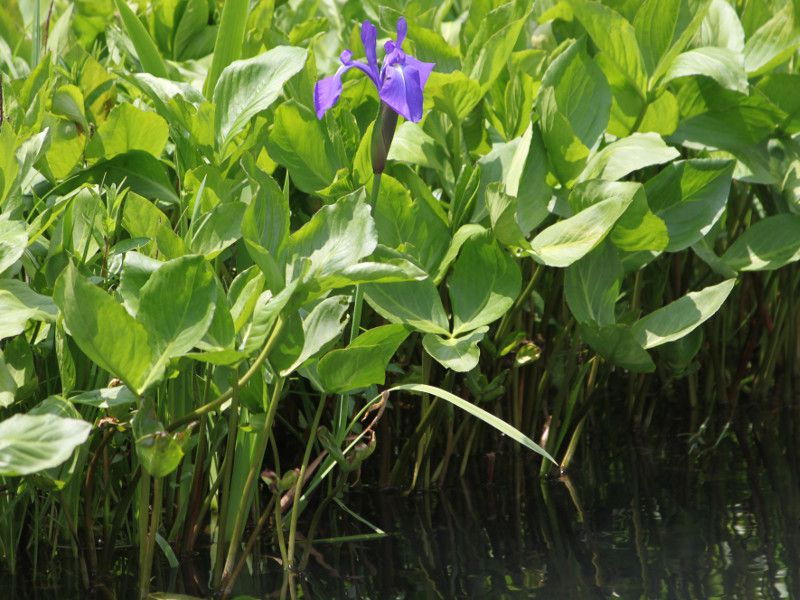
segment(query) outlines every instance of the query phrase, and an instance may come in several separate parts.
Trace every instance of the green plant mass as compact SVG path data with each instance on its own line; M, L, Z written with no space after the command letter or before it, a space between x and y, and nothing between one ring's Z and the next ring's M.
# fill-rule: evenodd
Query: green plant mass
M160 591L154 569L200 553L209 561L207 593L230 597L261 547L268 547L292 583L314 554L316 531L332 511L361 526L365 539L386 533L347 506L354 488L420 490L445 487L487 460L514 460L542 479L581 469L575 453L612 418L648 436L661 389L681 399L678 411L692 415L689 433L726 437L742 397L798 399L800 380L800 3L787 0L561 0L416 2L223 0L6 0L0 7L0 563L10 574L69 558L87 590L132 547L138 599Z

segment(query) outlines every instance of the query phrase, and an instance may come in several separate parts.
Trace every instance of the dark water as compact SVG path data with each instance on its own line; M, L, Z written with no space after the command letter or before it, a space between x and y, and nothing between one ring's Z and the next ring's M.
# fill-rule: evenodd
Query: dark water
M567 478L541 481L532 455L510 453L496 456L495 478L504 484L486 482L484 465L479 459L470 475L444 490L406 496L362 487L344 497L349 509L390 534L380 540L318 544L307 569L295 582L300 597L379 599L424 598L623 598L627 599L800 598L800 477L794 421L775 415L763 421L742 423L717 437L690 436L666 432L648 433L646 445L631 432L613 440L600 436L587 439ZM0 579L0 598L74 599L88 597L78 590L71 564L63 564L33 582L24 577ZM256 574L242 574L236 592L260 597L279 597L283 580L270 549L263 549L253 564ZM172 572L163 565L156 569L157 588L202 596L209 571L207 555ZM319 537L355 536L373 531L334 504L320 528ZM121 558L110 584L117 598L135 598L134 562Z

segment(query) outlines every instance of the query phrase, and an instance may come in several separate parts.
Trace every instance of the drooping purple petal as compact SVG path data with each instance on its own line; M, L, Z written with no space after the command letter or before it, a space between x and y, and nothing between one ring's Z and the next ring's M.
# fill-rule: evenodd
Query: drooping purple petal
M381 100L408 120L417 122L422 118L423 100L423 92L420 80L420 74L414 67L397 63L385 67L384 81L380 91Z
M416 69L419 74L420 85L423 90L430 75L435 66L435 63L429 63L421 61L410 55L405 55L405 65Z
M335 74L317 81L314 90L314 105L318 119L322 119L325 113L336 104L342 92L342 86L341 75L347 69L343 67L338 70Z
M367 66L370 68L368 74L378 88L379 84L379 70L376 51L377 39L377 29L369 20L365 20L362 24L361 31L361 38L367 60Z

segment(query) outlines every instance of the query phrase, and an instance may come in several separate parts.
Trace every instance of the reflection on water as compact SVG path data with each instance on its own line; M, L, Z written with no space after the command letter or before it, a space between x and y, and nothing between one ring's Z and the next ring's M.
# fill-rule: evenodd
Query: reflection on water
M526 454L499 456L497 480L509 481L510 485L485 485L479 472L445 490L407 497L363 488L346 496L347 507L392 535L379 540L317 545L308 568L298 583L304 598L550 598L663 598L668 599L800 598L800 491L797 435L793 428L797 420L775 415L759 424L745 423L733 428L713 448L688 437L664 435L658 443L645 446L630 440L589 439L568 478L541 482L535 474L539 471ZM254 562L258 574L243 574L236 591L262 597L280 594L282 577L268 548ZM161 589L201 595L210 568L206 556L174 573L162 568L158 576ZM320 538L370 533L369 528L335 507L320 528ZM63 578L58 589L29 592L30 584L17 579L9 597L0 584L0 597L67 598ZM134 578L123 559L111 586L117 598L133 598ZM701 449L689 459L688 448Z

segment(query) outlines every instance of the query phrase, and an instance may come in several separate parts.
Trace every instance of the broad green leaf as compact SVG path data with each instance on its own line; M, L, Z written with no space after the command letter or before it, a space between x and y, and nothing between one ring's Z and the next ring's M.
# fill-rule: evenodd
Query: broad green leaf
M653 212L666 223L669 235L669 243L666 249L669 253L685 249L704 237L722 215L726 205L732 177L734 165L733 161L695 159L672 163L644 185L648 201Z
M611 363L634 372L655 372L655 365L647 352L636 340L630 327L621 324L609 325L602 327L589 323L579 325L579 330L582 336L594 351Z
M167 433L162 425L157 419L152 405L148 402L138 410L131 420L131 424L135 442L136 453L142 466L147 473L154 477L164 477L176 469L183 457L183 451L174 434Z
M86 116L85 111L83 94L77 86L71 84L67 84L59 87L53 94L51 111L55 114L66 118L78 124L86 131L90 128Z
M23 332L29 320L54 322L57 315L57 308L51 298L37 293L30 289L24 282L14 279L0 279L0 340L17 335Z
M615 306L620 290L620 285L623 275L621 264L614 246L606 242L566 269L564 281L564 291L566 300L572 314L578 323L592 323L600 327L615 324Z
M204 95L209 99L216 91L217 83L225 69L233 62L240 58L244 42L250 3L249 0L229 0L224 3L218 31L211 65L204 84Z
M666 223L651 211L644 189L640 187L634 196L633 200L625 212L616 223L609 236L610 241L618 248L627 252L654 251L660 252L669 245L669 236Z
M603 182L595 182L603 184L608 192L608 197L582 210L573 216L551 225L538 234L531 243L531 253L535 260L549 266L566 267L580 259L601 243L613 226L626 210L635 197L638 184L630 184ZM594 184L591 189L603 189Z
M431 395L446 401L463 410L486 423L501 433L507 436L516 442L539 454L551 462L556 464L554 459L541 447L515 428L494 415L475 405L458 397L451 393L433 386L422 384L406 384L392 387L386 392L405 391Z
M375 284L368 284L364 285L365 298L371 307L380 315L392 323L407 325L419 331L448 335L449 331L448 319L437 290L430 278L421 281Z
M513 304L519 294L521 287L521 276L519 268L513 258L501 249L490 232L486 231L481 235L470 238L464 244L447 281L448 289L453 311L453 336L458 336L493 322L502 316Z
M450 73L441 73L434 70L428 80L425 90L425 98L431 100L436 109L446 113L453 123L460 123L469 115L481 99L483 95L480 84L460 71L454 71Z
M335 289L357 284L372 283L390 283L417 280L422 280L428 277L427 273L418 267L412 262L401 257L384 259L380 262L364 261L348 267L334 275L327 276L318 280L318 284L322 290Z
M285 253L288 260L295 256L306 258L311 262L309 276L320 278L337 275L345 269L357 263L363 258L372 254L377 244L375 226L370 214L370 208L364 201L364 193L361 191L350 194L332 205L326 205L316 212L308 222L290 236Z
M478 345L488 330L488 326L482 326L460 337L446 337L428 333L423 338L423 347L434 359L445 367L457 372L467 372L476 367L479 361L480 353Z
M653 312L638 320L632 327L632 332L637 342L646 349L658 346L682 338L716 313L730 293L736 283L736 279L729 279L719 284L707 287L700 291L690 293Z
M213 316L217 291L212 270L201 256L186 256L167 262L152 274L141 290L137 320L146 328L156 360L162 362L188 352L202 339L209 327Z
M391 176L383 174L380 187L373 213L378 240L382 245L396 249L411 257L425 270L432 271L440 261L449 243L449 233L447 227L422 199L412 200L412 195L408 189Z
M113 185L129 189L144 197L161 200L171 204L179 204L179 199L165 165L149 153L139 150L135 150L114 157L108 160L101 160L90 167L80 171L51 190L51 194L58 196L65 195L86 183Z
M125 386L121 385L115 387L103 388L96 390L85 392L69 397L69 402L76 404L82 404L101 409L108 409L120 406L134 404L137 400L136 396Z
M68 265L55 284L55 300L64 316L66 327L80 349L97 365L118 377L135 393L141 394L147 386L148 381L154 381L160 373L150 373L155 363L147 330L126 312L124 308L99 288L85 280L73 265Z
M633 22L634 30L646 72L652 74L661 59L673 43L683 3L681 0L645 0L637 10Z
M527 19L530 10L525 3L514 3L510 2L490 11L482 21L476 35L471 39L463 60L464 70L469 76L480 84L481 90L485 93L492 85L505 68Z
M240 202L228 202L219 205L199 219L190 245L193 252L201 254L209 260L218 256L221 252L235 243L241 236L241 226L247 206Z
M395 324L381 326L368 330L357 337L346 348L333 350L322 357L317 367L320 382L326 391L332 393L343 393L376 384L381 385L385 382L386 367L402 342L407 338L409 331L406 326Z
M275 258L279 256L289 236L290 210L288 200L274 179L265 173L258 173L258 189L245 210L241 226L242 235L246 241L257 244L262 247Z
M500 243L513 247L530 248L529 244L517 220L517 199L507 194L502 190L502 186L497 182L487 187L485 199L493 232Z
M681 155L675 148L667 146L659 135L654 133L634 133L629 136L613 142L592 155L583 171L578 178L578 181L597 179L616 181L635 171L654 165L667 163Z
M790 214L780 214L760 220L745 230L733 243L722 256L722 261L732 268L738 271L748 271L775 270L787 264L800 260L800 215Z
M744 60L742 55L726 48L702 47L685 52L677 56L671 64L662 81L666 82L683 77L701 75L712 78L725 88L744 93L748 91L748 82L744 67Z
M142 110L128 103L122 103L113 108L105 121L101 123L86 150L88 158L97 159L109 159L115 156L138 150L148 153L159 159L167 142L169 130L167 122L154 112Z
M540 123L543 142L555 174L563 184L568 186L581 171L592 147L596 144L608 124L611 105L611 92L605 77L595 62L589 59L582 42L575 42L552 62L543 78L538 103L542 117Z
M0 476L14 476L27 475L58 466L68 460L74 450L86 441L92 428L91 424L81 420L61 417L51 414L30 415L26 414L16 414L0 423Z
M0 217L0 274L14 264L23 254L27 245L28 239L25 223L21 221L11 220L6 218Z
M283 46L279 46L252 58L238 60L227 65L221 74L214 90L213 99L216 106L215 117L215 125L218 149L223 150L231 138L241 131L256 114L268 108L280 95L286 82L303 69L307 55L306 49ZM213 75L213 71L209 76L209 81Z
M388 160L401 162L437 169L441 167L440 152L433 138L427 134L421 126L415 123L406 121L398 127L393 138L387 158Z
M122 20L125 29L134 47L142 69L158 77L168 78L167 68L158 49L142 23L130 8L125 0L115 0L115 4Z
M725 0L711 0L707 12L704 17L696 36L696 46L701 47L711 46L730 50L737 53L743 53L745 45L745 34L735 8Z
M341 165L326 130L310 109L293 101L289 101L280 105L275 112L274 123L267 142L267 147L271 158L287 168L295 186L305 193L312 193L321 190L331 184L337 171Z
M247 328L243 329L242 336L243 340L240 350L248 355L261 348L268 338L281 313L293 299L303 278L299 277L289 283L285 288L275 295L268 291L261 293L258 297L252 312L252 319Z
M796 21L795 9L792 3L787 2L785 7L759 28L745 43L744 54L745 69L750 77L761 75L767 73L776 66L790 59L800 45L800 28Z
M304 363L318 353L328 344L340 336L348 320L346 312L350 305L350 297L341 295L330 297L317 304L307 316L302 320L302 330L304 341L301 351L289 365L278 365L270 356L270 361L272 365L281 369L281 375L285 377L297 369Z
M634 27L619 13L599 2L588 0L569 0L570 4L574 7L575 15L594 42L632 86L642 94L647 89L647 79L644 64L644 60L640 51Z

